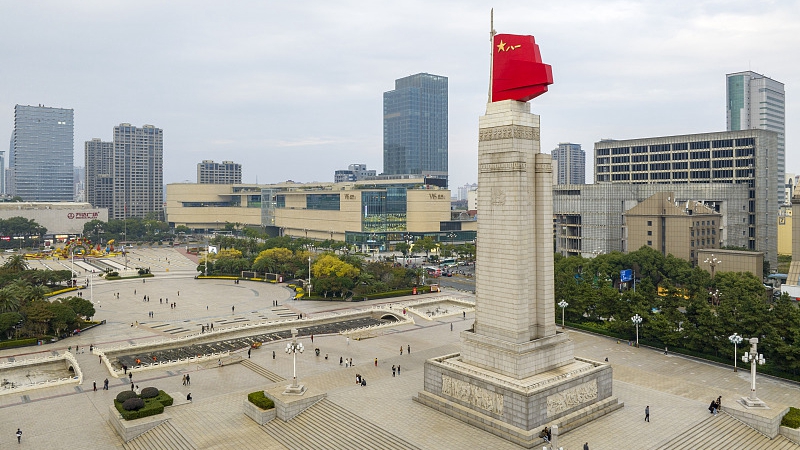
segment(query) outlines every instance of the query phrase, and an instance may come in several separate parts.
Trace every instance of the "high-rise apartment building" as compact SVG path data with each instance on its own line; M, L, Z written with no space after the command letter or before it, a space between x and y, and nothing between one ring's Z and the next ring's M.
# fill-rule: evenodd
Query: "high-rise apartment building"
M122 219L130 217L143 217L152 212L162 215L164 202L163 193L163 131L151 125L145 125L139 128L126 123L114 127L114 175L113 206L109 212L109 216L115 219Z
M6 171L5 164L5 151L0 151L0 194L5 194L6 192L5 175Z
M385 92L383 96L384 104L383 134L384 138L384 175L408 174L421 175L446 180L448 172L448 81L447 77L423 73L395 80L395 90Z
M777 180L776 200L780 204L790 204L790 199L786 199L783 186L785 169L785 99L784 84L751 71L726 74L726 96L727 130L731 131L751 129L761 129L773 131L778 134L777 157L776 165L770 168L769 175Z
M40 106L15 105L15 122L10 145L8 193L13 196L19 196L25 201L63 201L68 202L73 200L73 143L74 133L73 110Z
M369 177L376 177L376 170L368 170L366 164L350 164L347 169L336 170L334 176L334 183L353 182L363 180Z
M85 191L86 201L96 208L106 208L110 211L113 211L114 187L114 142L103 142L100 138L95 138L90 141L85 141Z
M231 161L224 161L217 163L212 160L204 160L197 165L197 184L242 184L241 164Z
M749 250L763 251L773 267L777 264L777 247L778 191L783 192L783 176L779 179L775 177L773 171L777 164L778 133L759 129L625 140L606 140L595 143L595 183L608 182L622 184L665 184L665 190L673 190L672 185L689 184L734 184L747 186L748 192L748 203L742 206L747 213L746 228L741 231L747 239L743 246Z
M585 153L581 148L581 144L567 143L559 143L557 148L552 151L552 157L558 164L554 166L556 173L555 179L557 185L566 184L585 184Z

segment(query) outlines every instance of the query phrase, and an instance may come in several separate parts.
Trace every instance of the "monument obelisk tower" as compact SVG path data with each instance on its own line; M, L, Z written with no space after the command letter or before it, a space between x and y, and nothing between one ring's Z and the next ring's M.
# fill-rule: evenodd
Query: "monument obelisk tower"
M492 66L490 96L485 115L479 119L478 178L479 182L475 321L473 329L461 333L461 353L428 360L425 366L425 389L415 400L527 447L539 444L538 431L543 426L558 425L563 432L622 406L612 395L612 368L604 363L574 358L572 342L566 333L557 331L555 320L552 231L552 157L540 152L540 117L531 113L528 101L544 93L552 82L551 67L543 63L533 36L497 34L492 29Z

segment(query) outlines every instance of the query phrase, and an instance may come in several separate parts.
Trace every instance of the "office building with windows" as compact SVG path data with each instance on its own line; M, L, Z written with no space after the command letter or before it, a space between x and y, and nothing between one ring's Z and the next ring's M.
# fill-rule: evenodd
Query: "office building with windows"
M581 144L565 143L559 143L557 148L552 151L552 159L558 164L554 164L555 179L554 181L556 185L567 184L585 184L585 168L586 160L585 153L581 148Z
M90 141L86 141L84 146L85 168L85 189L86 201L94 207L99 208L113 209L114 189L114 146L113 142L103 142L100 138L95 138Z
M242 184L241 164L231 161L224 161L217 163L212 160L204 160L197 165L197 184Z
M163 195L163 131L151 125L145 125L140 128L127 123L123 123L114 127L113 202L113 206L109 212L110 218L123 219L130 217L144 217L151 213L157 213L158 217L162 218L164 200Z
M448 77L422 73L395 80L395 90L383 93L383 175L411 174L447 179L448 167Z
M726 74L726 99L727 131L733 131L751 129L760 129L773 131L777 133L777 149L776 164L770 167L769 176L776 178L779 188L776 200L781 204L791 204L791 198L786 198L783 188L784 176L786 167L785 158L785 97L784 84L760 74L750 71Z
M352 182L364 180L370 177L376 177L376 170L368 170L366 164L350 164L347 169L336 170L334 176L334 183Z
M9 156L9 166L8 195L19 196L25 201L45 202L52 201L63 201L68 202L73 200L73 145L74 133L73 110L49 107L16 105L14 127L12 134Z
M742 185L746 187L748 201L741 207L747 215L743 220L746 227L742 232L745 239L741 246L752 251L761 251L774 268L777 263L777 245L778 191L783 192L783 176L779 179L774 176L773 170L777 165L778 132L758 129L626 140L606 140L595 143L595 182L617 184L648 184L665 185L662 190L672 190L681 185L724 184ZM696 196L693 200L711 200Z

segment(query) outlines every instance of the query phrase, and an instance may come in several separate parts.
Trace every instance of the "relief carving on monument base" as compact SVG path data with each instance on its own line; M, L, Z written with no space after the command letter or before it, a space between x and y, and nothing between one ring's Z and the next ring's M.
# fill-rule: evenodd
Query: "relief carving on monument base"
M597 380L593 380L547 397L547 416L551 417L568 410L574 407L597 399L598 393Z
M464 381L453 378L446 375L442 375L442 394L460 400L480 409L502 416L504 399L503 395L489 391Z

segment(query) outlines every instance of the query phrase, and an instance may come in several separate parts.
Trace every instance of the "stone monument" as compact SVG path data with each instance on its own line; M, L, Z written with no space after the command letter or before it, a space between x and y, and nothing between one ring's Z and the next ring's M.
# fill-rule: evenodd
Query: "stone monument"
M540 119L530 112L529 100L545 92L552 79L550 66L543 64L534 37L492 33L493 50L490 98L485 115L479 120L478 179L478 208L480 212L477 243L475 323L472 329L461 333L461 352L428 360L425 364L424 390L414 400L529 448L541 443L540 429L557 425L562 433L623 406L612 395L612 368L607 364L573 357L573 344L567 333L556 331L554 299L551 156L540 152Z

